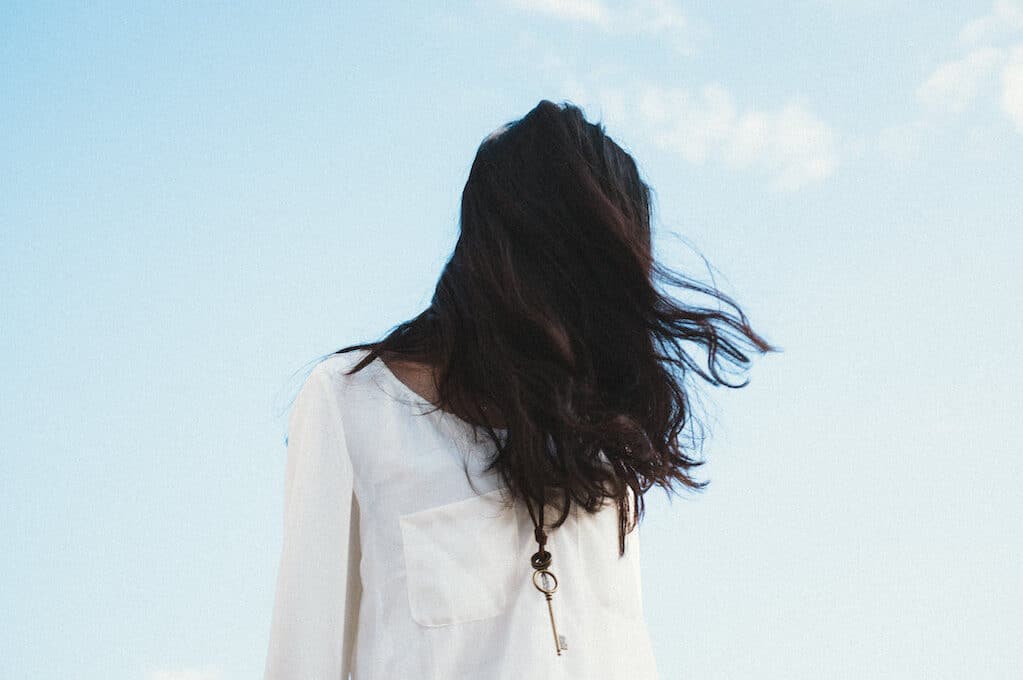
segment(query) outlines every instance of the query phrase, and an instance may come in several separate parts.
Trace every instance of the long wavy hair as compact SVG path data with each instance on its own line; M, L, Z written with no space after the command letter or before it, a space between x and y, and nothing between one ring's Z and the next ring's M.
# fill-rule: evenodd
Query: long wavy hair
M653 260L651 244L651 188L640 178L635 160L606 134L603 122L589 123L576 105L541 100L528 114L499 128L480 143L462 194L459 237L439 278L430 305L417 316L392 328L380 341L348 346L333 353L370 350L348 373L358 372L378 357L424 364L432 368L437 396L434 406L481 428L495 445L486 472L497 470L511 495L541 509L556 496L560 512L550 529L563 525L573 502L592 513L611 499L618 504L619 556L625 553L625 537L644 514L643 495L656 484L670 493L675 485L699 491L710 482L695 479L697 438L685 447L680 438L687 425L695 425L687 380L692 373L713 385L744 387L724 380L719 365L722 360L743 368L750 360L740 347L746 344L761 352L780 351L755 333L736 303L716 289L701 284ZM735 313L684 304L659 288L659 282L708 295L734 309ZM685 352L684 341L706 346L708 374Z

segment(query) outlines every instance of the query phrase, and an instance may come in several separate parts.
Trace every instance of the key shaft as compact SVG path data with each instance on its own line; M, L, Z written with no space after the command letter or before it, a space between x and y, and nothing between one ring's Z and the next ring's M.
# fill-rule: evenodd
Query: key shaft
M536 588L544 593L548 608L557 655L561 655L564 648L561 641L563 637L558 634L555 618L553 613L552 596L557 589L558 585L557 577L546 568L535 570L533 577L533 581ZM543 586L538 582L538 578L543 582Z

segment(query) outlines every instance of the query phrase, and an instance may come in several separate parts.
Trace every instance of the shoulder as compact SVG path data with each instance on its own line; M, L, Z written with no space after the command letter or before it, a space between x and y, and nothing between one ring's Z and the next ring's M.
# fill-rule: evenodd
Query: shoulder
M341 353L333 353L319 360L308 373L300 391L324 395L328 394L340 403L351 392L358 389L361 384L371 380L375 369L374 361L354 373L349 373L370 351L359 349Z
M318 427L324 420L339 421L342 414L348 410L354 392L368 379L373 367L369 367L349 376L349 372L369 351L354 350L349 352L331 354L318 360L306 373L293 397L288 418L288 430L292 431L306 424L312 427Z
M349 371L357 365L365 356L369 354L369 350L358 349L340 353L333 353L321 358L311 371L310 377L315 374L338 381L344 381L352 376L348 376Z

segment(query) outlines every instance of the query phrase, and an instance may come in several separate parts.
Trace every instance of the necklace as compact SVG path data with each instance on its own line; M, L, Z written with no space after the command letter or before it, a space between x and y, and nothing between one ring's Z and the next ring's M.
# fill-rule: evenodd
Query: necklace
M547 603L557 655L561 655L563 650L567 649L567 642L565 636L558 633L554 617L552 605L552 595L557 590L558 582L556 575L549 569L552 559L551 553L545 548L548 536L544 528L544 520L543 516L545 501L540 503L539 510L539 520L535 515L532 506L527 500L526 505L535 526L535 535L538 545L538 551L532 555L530 562L534 570L532 580L535 587L544 594Z

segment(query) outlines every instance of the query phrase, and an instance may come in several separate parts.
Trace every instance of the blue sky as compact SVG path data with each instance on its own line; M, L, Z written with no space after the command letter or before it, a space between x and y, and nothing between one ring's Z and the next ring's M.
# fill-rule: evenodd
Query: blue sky
M376 338L425 306L457 234L458 199L477 145L489 132L545 99L574 101L631 153L655 191L657 246L662 258L735 296L760 332L786 351L756 360L746 389L706 391L708 491L694 497L649 496L642 532L644 604L663 679L1004 679L1023 666L1023 524L1019 339L1023 206L1023 4L1016 2L630 2L516 0L481 3L101 3L4 3L0 10L0 339L5 380L0 383L0 574L0 678L242 680L261 675L278 558L286 412L310 361L341 346Z

